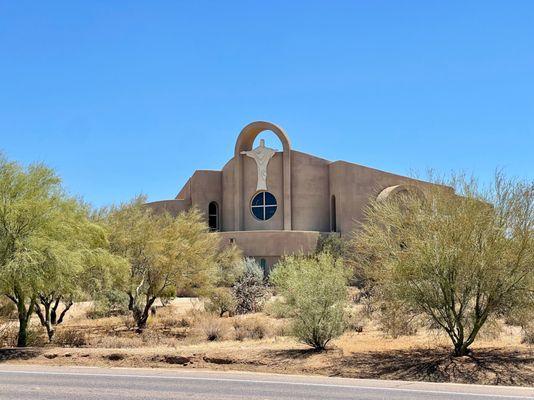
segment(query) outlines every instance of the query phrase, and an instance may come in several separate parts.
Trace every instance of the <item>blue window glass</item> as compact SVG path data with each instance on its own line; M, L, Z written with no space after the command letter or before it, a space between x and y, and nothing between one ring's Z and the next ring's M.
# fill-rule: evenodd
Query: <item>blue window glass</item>
M275 214L277 207L276 198L271 193L267 192L259 192L252 198L251 203L251 211L255 218L262 220L267 220L271 218Z
M275 198L272 194L268 192L264 192L265 196L265 205L272 205L276 206L277 203Z
M252 206L262 206L264 202L264 198L263 193L265 192L261 192L252 198Z
M267 206L269 207L265 207L265 220L267 220L269 219L275 214L276 210L277 207L275 206Z
M264 208L262 207L252 207L252 212L254 216L258 219L262 220L266 219L264 217Z

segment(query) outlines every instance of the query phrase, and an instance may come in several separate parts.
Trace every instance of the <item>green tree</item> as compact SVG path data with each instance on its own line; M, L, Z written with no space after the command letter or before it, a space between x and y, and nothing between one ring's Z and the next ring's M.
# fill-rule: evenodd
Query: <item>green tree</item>
M189 289L203 295L212 287L217 275L217 262L220 249L219 236L209 232L209 228L199 212L195 209L181 213L175 218L166 213L157 214L144 205L145 199L140 197L130 203L110 210L108 218L108 224L110 232L110 243L112 251L126 259L129 265L129 280L126 291L129 297L129 307L136 323L138 332L143 331L146 327L151 308L157 298L174 296L177 290Z
M432 324L443 329L452 341L455 356L467 355L480 330L488 320L504 315L531 301L534 288L534 185L530 182L516 182L497 175L493 188L482 191L474 180L468 180L460 176L445 182L435 182L450 185L457 193L440 186L426 188L424 197L414 193L407 193L382 202L372 201L366 212L366 221L355 234L352 246L381 300L393 307L396 302L401 302L406 310L426 316Z
M42 326L46 329L49 340L52 340L55 330L55 326L61 324L65 316L76 300L82 300L86 298L96 298L101 291L123 283L127 272L127 264L123 258L112 255L108 250L109 246L105 229L94 219L89 217L90 209L76 200L69 200L63 204L59 222L60 229L58 233L61 237L50 238L49 244L43 266L43 282L38 289L35 311L38 316Z
M64 195L61 189L60 180L50 169L40 165L31 165L27 169L0 156L0 292L12 301L17 309L19 328L17 344L20 348L27 345L27 330L37 299L37 293L43 285L47 261L51 255L50 248L61 238L60 229L61 213L64 203Z
M308 257L298 256L289 256L280 261L271 275L271 281L283 297L289 309L294 316L293 333L302 342L318 350L325 349L329 342L343 333L345 326L345 309L347 305L347 289L348 271L343 265L341 258L336 258L327 252Z

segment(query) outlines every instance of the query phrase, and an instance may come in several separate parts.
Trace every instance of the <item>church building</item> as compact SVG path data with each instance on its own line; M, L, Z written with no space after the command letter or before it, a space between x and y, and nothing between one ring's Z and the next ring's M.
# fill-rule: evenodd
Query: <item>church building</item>
M320 234L347 235L363 217L364 208L372 198L384 199L404 191L417 190L428 183L344 161L330 161L292 149L288 135L282 128L272 123L259 121L251 123L243 128L237 138L233 156L220 171L206 170L196 170L174 199L148 203L155 210L176 214L195 206L204 214L211 230L222 236L223 243L235 243L246 256L254 257L267 272L282 255L294 253L308 253L314 251ZM283 148L279 151L266 147L263 141L253 149L255 138L264 131L272 131L279 139Z

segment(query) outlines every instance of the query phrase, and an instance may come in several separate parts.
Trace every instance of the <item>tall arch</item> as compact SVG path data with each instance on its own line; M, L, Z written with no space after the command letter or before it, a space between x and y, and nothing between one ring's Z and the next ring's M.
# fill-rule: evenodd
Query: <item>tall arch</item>
M251 150L255 139L261 132L269 130L276 134L283 146L283 224L284 230L292 230L291 187L291 146L288 136L282 128L272 123L263 121L257 121L249 124L243 128L238 137L236 142L234 156L234 230L244 230L244 209L243 205L247 203L244 201L243 174L243 156L240 152Z

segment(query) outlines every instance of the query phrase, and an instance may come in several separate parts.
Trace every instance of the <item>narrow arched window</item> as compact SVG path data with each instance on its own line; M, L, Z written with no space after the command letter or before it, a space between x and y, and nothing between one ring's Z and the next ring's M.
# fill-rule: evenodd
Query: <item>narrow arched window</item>
M331 232L337 232L336 213L336 199L334 195L332 195L331 198L331 211L330 209L331 215Z
M218 202L213 201L209 203L208 210L208 217L209 229L212 231L218 231L219 229L219 207L217 203Z

